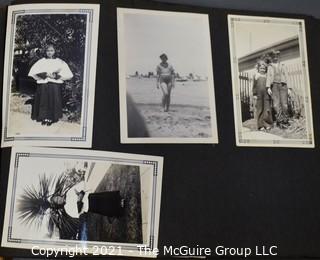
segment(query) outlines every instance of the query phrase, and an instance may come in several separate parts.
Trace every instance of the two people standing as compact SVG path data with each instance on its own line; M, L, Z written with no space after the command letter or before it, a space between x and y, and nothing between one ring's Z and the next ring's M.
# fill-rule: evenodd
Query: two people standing
M286 129L289 125L288 104L288 99L290 92L287 84L288 78L287 71L284 65L280 61L280 51L273 51L270 56L272 61L268 64L268 62L262 59L258 61L257 68L258 71L254 77L253 94L256 100L256 113L258 129L261 131L270 130L273 126L273 120L272 109L274 109L276 125L282 129Z

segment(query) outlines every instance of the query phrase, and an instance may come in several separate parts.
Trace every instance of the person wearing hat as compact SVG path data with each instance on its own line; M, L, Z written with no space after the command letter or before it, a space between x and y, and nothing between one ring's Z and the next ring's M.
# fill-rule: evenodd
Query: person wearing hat
M173 67L167 62L168 58L166 54L164 53L160 55L161 62L157 67L156 69L157 73L157 89L161 88L163 94L162 99L162 105L164 109L165 112L169 111L171 91L174 86L175 75Z
M272 96L273 106L275 113L276 124L281 128L286 128L289 126L288 105L288 98L290 90L288 89L287 80L288 78L287 71L284 64L280 63L280 51L273 51L270 56L272 60L268 67L266 85L268 93Z

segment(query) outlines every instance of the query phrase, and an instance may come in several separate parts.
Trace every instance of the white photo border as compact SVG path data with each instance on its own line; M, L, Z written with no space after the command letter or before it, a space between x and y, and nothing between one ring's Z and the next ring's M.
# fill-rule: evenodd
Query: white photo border
M80 147L91 147L92 142L93 120L96 69L99 23L99 4L28 4L24 5L8 6L7 26L5 50L6 49L4 67L3 90L2 142L0 147L10 147L17 143L20 145L47 146ZM9 125L10 101L12 73L13 61L13 51L16 23L16 19L18 15L31 14L67 14L71 13L78 14L87 14L86 43L84 62L84 74L81 115L81 132L79 136L30 136L14 135L10 136L8 132Z
M213 72L213 67L212 63L213 59L212 50L212 45L211 38L212 40L211 26L209 14L201 13L184 12L159 10L145 9L127 8L117 7L118 50L119 85L120 122L121 143L189 143L218 144L218 133L216 109L214 77ZM124 36L125 32L125 28L123 20L125 14L146 14L163 15L173 15L177 17L183 17L190 16L188 17L199 16L207 20L208 27L209 43L211 47L208 50L208 85L209 107L211 119L211 136L206 138L173 137L128 137L128 130L127 103L126 92L127 88L125 78L126 80L126 73L125 64L126 56L124 44L125 44Z
M5 212L3 229L1 246L5 247L27 249L32 249L33 246L37 245L42 248L61 248L66 247L73 248L77 247L80 248L85 245L88 249L88 253L93 254L93 246L98 246L114 247L117 249L113 255L122 255L146 257L157 257L152 253L148 254L141 253L139 247L144 247L149 253L158 248L158 236L161 196L163 161L163 157L122 153L95 151L75 150L55 148L17 147L13 147L11 155L9 178L8 182L7 191L6 208ZM141 166L152 165L152 181L150 205L148 205L149 218L147 243L143 244L108 242L97 242L76 240L43 240L25 239L12 237L12 223L13 219L17 177L19 168L19 159L26 158L46 158L69 159L82 160L105 161L121 164Z
M305 23L304 19L296 19L272 17L253 16L241 15L235 15L229 14L228 17L229 44L230 52L230 57L232 77L232 87L233 93L234 113L235 133L237 146L271 147L282 147L305 148L314 148L315 146L313 126L312 105L309 75L308 58L305 27ZM301 60L304 83L304 88L305 98L304 96L307 133L308 139L292 139L270 140L246 139L242 138L242 123L240 91L239 82L239 77L238 58L236 52L236 43L234 25L237 22L269 23L287 25L294 25L299 26L299 45Z

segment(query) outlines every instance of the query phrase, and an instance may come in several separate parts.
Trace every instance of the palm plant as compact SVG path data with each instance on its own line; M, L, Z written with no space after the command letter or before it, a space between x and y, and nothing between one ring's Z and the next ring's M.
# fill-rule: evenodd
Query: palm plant
M38 190L33 186L29 186L25 188L23 193L18 201L18 210L19 214L18 216L22 223L29 225L35 225L39 228L41 225L46 212L49 207L50 209L50 204L48 200L50 196L50 191L52 187L52 178L48 178L45 174L39 176L39 186Z
M38 229L44 225L44 219L47 215L49 220L47 223L48 235L51 237L56 227L59 231L60 239L76 239L79 227L79 220L68 215L64 208L66 195L71 188L78 183L83 180L84 177L83 172L76 171L74 168L55 177L48 177L44 174L39 176L39 180L38 187L33 186L35 185L28 186L24 189L22 194L18 201L17 207L18 211L18 217L21 222L31 227L32 226Z

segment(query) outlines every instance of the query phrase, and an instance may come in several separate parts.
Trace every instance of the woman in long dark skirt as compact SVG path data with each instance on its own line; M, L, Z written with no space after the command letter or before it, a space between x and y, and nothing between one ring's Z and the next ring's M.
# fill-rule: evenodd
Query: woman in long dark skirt
M49 126L53 123L58 122L61 117L62 119L62 87L65 81L71 79L73 75L67 63L60 59L55 56L55 48L52 44L46 46L46 57L39 60L32 66L28 75L33 78L37 81L37 88L35 93L34 102L31 118L37 121L42 123L42 125L47 125Z
M109 191L93 193L87 193L83 190L77 193L78 197L78 203L77 201L78 209L79 213L83 212L87 212L94 213L112 218L112 217L117 218L121 217L123 215L124 205L124 200L121 196L119 191ZM85 202L88 205L84 205Z
M257 126L258 130L263 131L270 130L273 124L272 114L271 99L271 94L270 92L269 94L266 86L266 82L267 64L263 61L262 60L258 62L257 67L258 72L256 73L254 77L253 90L253 96L255 97L256 101L256 110Z

